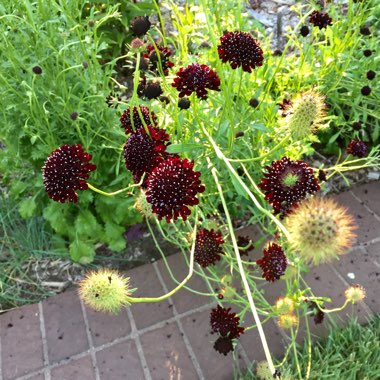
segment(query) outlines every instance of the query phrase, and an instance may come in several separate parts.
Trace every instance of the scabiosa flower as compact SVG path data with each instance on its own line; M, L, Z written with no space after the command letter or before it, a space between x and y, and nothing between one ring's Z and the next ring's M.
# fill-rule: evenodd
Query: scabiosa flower
M42 68L39 66L34 66L32 69L33 73L37 75L43 74L42 73Z
M218 338L214 344L214 349L218 352L225 355L226 356L229 352L233 351L233 341L231 338L222 336Z
M65 144L51 153L45 162L42 171L44 185L49 197L55 201L63 203L66 201L73 202L78 202L78 196L75 190L86 190L88 186L86 181L89 177L89 173L95 170L96 165L89 163L93 156L83 151L81 144L73 145L69 145Z
M262 277L271 282L280 279L281 276L284 275L287 265L287 260L284 252L281 246L280 246L275 243L269 243L268 247L263 250L264 256L255 262L261 267L263 272Z
M165 155L166 147L170 144L169 140L169 136L164 130L157 127L153 127L148 125L149 135L147 133L144 127L140 127L137 131L133 132L127 141L124 147L124 155L126 168L132 172L135 183L140 182L141 178L144 173L150 173L158 164L166 159L168 155Z
M325 97L313 90L310 91L302 92L295 97L296 98L290 102L279 107L283 111L282 115L284 118L282 121L282 125L289 130L293 139L296 140L301 140L316 132L319 128L323 126L323 120L326 115L326 107L324 101Z
M188 97L185 97L181 98L178 102L178 107L181 109L189 109L191 104L189 99Z
M316 302L312 301L309 301L309 309L313 310L314 312L314 323L316 324L320 324L323 322L324 318L324 312L321 310L319 308Z
M239 326L240 318L234 312L230 312L232 308L225 308L218 305L217 307L211 310L210 321L211 327L213 333L218 333L224 337L228 337L232 339L237 338L244 333L244 328Z
M78 118L78 112L73 112L70 114L70 118L74 121Z
M302 26L300 30L300 34L304 37L306 37L309 33L310 31L308 26L304 25L305 26Z
M276 301L275 308L276 313L281 315L284 314L288 314L293 313L294 309L294 302L291 298L287 297L281 297Z
M373 80L375 78L376 74L373 70L369 70L366 74L367 79L369 80Z
M254 68L262 66L264 58L263 56L263 52L257 40L253 38L250 34L245 32L236 31L234 32L226 32L220 38L220 44L218 47L218 54L223 63L229 62L232 69L236 69L238 67L242 67L243 71L251 73Z
M164 74L167 75L168 73L168 69L174 66L174 63L169 60L170 56L172 55L172 51L168 47L148 45L147 47L147 51L144 55L145 59L149 59L150 65L150 70L157 70L159 66L159 61L161 62L161 66ZM158 50L158 55L157 53Z
M237 244L240 249L239 250L240 255L247 255L248 257L248 252L253 250L254 248L254 247L251 240L248 236L238 236L237 239Z
M320 169L318 172L318 178L319 182L322 182L327 180L326 172L324 170Z
M249 102L249 104L252 108L256 108L259 104L259 103L258 99L254 98L251 98Z
M82 300L90 307L97 311L110 312L115 314L119 312L121 307L130 305L129 298L132 292L129 285L129 278L124 278L116 271L108 269L99 269L101 270L89 272L84 279L80 283L79 290L79 294Z
M370 57L372 54L372 50L368 49L366 49L363 51L363 55L366 57Z
M149 81L145 86L143 91L143 95L148 99L150 100L159 98L163 91L161 87L159 82L155 81Z
M368 26L364 25L363 24L360 28L360 33L365 36L367 36L371 34L371 32Z
M142 47L143 49L145 45L144 43L141 39L137 38L134 38L131 42L131 49L137 51L141 51Z
M178 157L170 157L158 165L149 176L147 182L147 200L152 206L153 212L157 214L159 219L165 218L168 223L173 217L175 221L180 215L185 221L190 213L188 206L198 205L199 201L196 197L197 193L203 193L205 188L199 179L201 173L193 170L194 162L186 159L183 160Z
M265 178L263 178L258 186L265 191L265 199L273 206L275 214L281 213L286 214L296 203L305 198L308 194L312 194L319 190L318 180L314 176L314 170L307 164L300 160L291 160L287 157L283 157L281 160L273 161L271 166L266 166L267 172L264 174Z
M346 289L345 294L346 299L350 302L354 304L360 301L363 301L366 296L366 293L364 287L360 286L362 285L355 284Z
M310 16L309 21L315 26L319 27L319 29L327 28L327 26L332 25L332 20L327 13L314 10Z
M359 122L355 122L352 124L352 128L357 131L358 131L362 128L362 124Z
M345 252L349 248L352 246L355 236L354 231L356 229L353 218L347 213L346 209L337 205L333 199L314 197L303 201L289 214L284 223L290 234L290 238L289 242L292 248L304 262L316 265L323 263L329 263Z
M144 16L137 16L131 21L130 28L133 33L137 36L141 36L145 35L148 31L151 25L151 22L150 22L148 17Z
M191 64L185 68L181 68L176 74L176 77L171 85L179 91L179 97L190 96L194 91L199 99L207 99L208 90L220 91L220 79L216 72L206 65L202 64L195 63Z
M221 259L220 255L224 253L221 246L224 242L222 238L222 234L219 232L214 232L214 230L200 229L197 233L196 237L195 252L194 260L200 265L204 267L214 264Z
M354 139L348 144L346 152L356 157L362 158L366 156L367 156L367 145L362 141L356 138L357 139Z
M361 91L362 95L366 96L370 95L371 91L371 88L369 86L365 86L361 88Z
M132 133L135 129L135 131L144 126L142 120L144 120L145 124L155 126L157 125L157 118L154 112L147 107L143 106L139 106L142 117L141 120L140 115L136 106L134 106L132 112L132 120L130 115L132 110L129 107L125 110L120 118L121 126L125 129L125 133L128 134Z
M281 314L277 321L279 326L283 329L286 330L290 329L296 326L299 322L299 321L296 315L292 314L283 314L282 316Z

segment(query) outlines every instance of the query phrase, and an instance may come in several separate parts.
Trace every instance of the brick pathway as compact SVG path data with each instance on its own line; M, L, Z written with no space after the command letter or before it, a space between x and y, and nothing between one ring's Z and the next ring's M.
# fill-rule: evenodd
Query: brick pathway
M216 338L210 335L209 313L213 303L208 299L184 290L167 301L157 304L138 304L116 316L97 313L85 307L73 291L67 292L34 305L25 306L0 316L0 380L119 380L123 379L182 380L204 379L232 380L234 372L232 356L225 357L215 352L212 343ZM380 271L380 182L373 182L337 196L340 203L346 205L357 220L359 227L357 244L352 250L333 266L329 265L320 266L310 272L306 279L316 294L330 296L334 306L341 305L344 300L344 291L350 282L363 284L367 291L366 303L345 310L341 315L354 314L363 322L373 313L380 313L380 301L376 294L379 289ZM174 285L162 261L132 269L128 274L139 288L135 295L157 296L164 293ZM255 329L242 335L237 351L235 363L244 368L253 360L261 360L265 358ZM280 357L284 349L282 341L286 338L272 320L264 326L272 353ZM180 255L174 255L168 258L178 280L185 276L187 269ZM273 302L280 294L283 283L278 282L264 286L265 295ZM195 289L207 291L201 279L193 277L190 285ZM326 334L326 327L316 327L311 323L312 331L321 335ZM244 233L257 234L250 226Z

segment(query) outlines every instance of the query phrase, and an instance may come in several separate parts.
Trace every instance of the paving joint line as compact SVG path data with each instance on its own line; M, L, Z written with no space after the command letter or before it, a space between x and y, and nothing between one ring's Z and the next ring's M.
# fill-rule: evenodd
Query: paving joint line
M172 309L173 313L176 318L176 322L181 333L184 343L189 355L192 362L200 380L205 380L201 367L196 357L193 349L181 322L180 318L173 301L171 297L169 297L169 300L172 305ZM166 293L169 291L167 287L159 270L157 263L153 263L153 268L155 269L157 277L158 277L160 282Z
M39 316L40 328L42 343L43 349L44 369L43 371L45 380L51 380L51 375L49 367L50 361L49 363L48 350L48 346L46 336L45 320L44 319L43 308L42 301L38 303Z
M79 298L83 317L86 329L87 338L89 346L89 350L91 358L93 369L95 373L95 378L96 380L100 380L100 375L97 363L97 361L92 337L87 315L83 301L79 296Z
M143 368L144 374L146 380L152 380L152 379L148 365L145 356L141 343L135 321L132 313L130 309L128 307L127 309L127 313L129 317L131 325L132 331L132 338L134 339L141 364Z
M350 189L350 193L361 205L362 206L368 211L379 221L380 221L380 216L369 207L367 206L363 200L359 197L351 190Z

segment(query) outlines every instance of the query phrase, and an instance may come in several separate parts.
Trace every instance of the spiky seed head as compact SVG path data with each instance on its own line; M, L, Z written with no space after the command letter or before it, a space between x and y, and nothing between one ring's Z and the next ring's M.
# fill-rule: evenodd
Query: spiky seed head
M304 262L316 265L323 263L328 263L334 260L352 246L355 236L354 231L356 228L353 217L348 214L346 209L338 205L334 200L326 198L314 197L302 201L287 217L285 223L290 235L290 246L297 252Z
M220 293L223 297L225 299L229 300L234 298L236 293L236 289L234 287L230 286L226 286L221 289Z
M319 93L313 90L302 92L292 99L291 103L284 112L285 116L281 121L288 130L294 140L301 140L316 132L316 131L324 126L323 121L326 115L325 107L326 108L324 101L325 97Z
M282 314L284 315L280 315L277 322L280 327L285 330L291 329L293 327L297 326L299 321L296 315L292 314Z
M258 379L263 380L268 380L273 379L273 374L272 374L267 361L264 360L257 363L256 372Z
M124 278L121 274L114 270L104 268L96 271L90 271L80 283L79 294L84 303L97 311L109 312L117 314L123 306L128 306L132 291L129 285L129 278Z
M148 219L149 219L153 217L153 213L151 205L148 201L147 203L146 195L144 190L141 190L136 199L135 205L134 205L137 211L144 217Z
M275 305L275 310L277 314L281 315L285 314L289 314L293 313L294 309L294 302L291 298L287 297L282 297L278 299Z
M363 301L366 296L366 293L365 288L358 284L355 284L346 289L345 294L346 299L354 304L360 301Z

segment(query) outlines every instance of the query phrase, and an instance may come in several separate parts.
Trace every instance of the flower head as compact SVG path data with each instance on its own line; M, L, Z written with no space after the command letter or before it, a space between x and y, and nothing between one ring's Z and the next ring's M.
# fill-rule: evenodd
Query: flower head
M150 100L159 98L163 93L163 91L159 82L155 81L150 81L148 82L147 82L143 89L143 94L146 98Z
M354 304L360 301L363 301L366 296L366 292L364 288L360 285L356 284L351 286L345 291L345 296L348 301Z
M174 66L174 63L170 61L170 56L172 55L172 51L168 47L148 45L147 47L147 51L144 55L145 58L149 60L151 70L158 70L159 65L161 65L164 74L167 75L168 73L168 69Z
M370 95L371 91L372 91L370 86L363 86L361 89L361 91L362 95L366 96Z
M153 212L157 214L159 219L166 218L167 222L174 218L175 221L180 215L185 221L190 213L188 206L198 205L199 201L196 197L197 193L201 193L206 189L199 180L200 172L193 170L194 162L186 159L183 160L178 157L170 157L159 164L153 171L148 178L147 183L147 200L152 206Z
M45 189L51 199L63 203L66 201L73 202L78 202L78 196L75 190L86 190L88 186L86 181L89 177L89 173L95 170L96 166L90 163L92 156L84 151L80 144L74 145L69 145L65 144L50 154L45 163L42 169L42 173Z
M255 67L262 66L264 58L263 56L263 52L257 40L254 39L251 34L244 32L236 31L234 32L226 32L220 38L220 44L218 47L218 54L223 63L229 62L232 68L242 67L242 70L250 73Z
M233 351L233 341L231 338L222 336L218 338L214 344L214 349L218 352L225 355L226 356L229 352Z
M277 321L279 326L283 329L286 330L290 329L293 327L297 326L297 325L299 321L296 315L292 314L283 314L282 316L281 314Z
M102 269L97 271L92 271L86 275L86 277L80 282L79 291L79 295L86 304L95 310L100 311L116 313L124 306L129 306L129 297L132 292L129 286L129 278L124 278L116 271L108 269Z
M287 265L287 260L284 252L281 246L280 246L275 243L269 243L268 247L263 250L264 256L255 262L261 267L263 272L262 277L271 282L280 279L281 276L284 275Z
M178 107L181 109L189 109L191 104L189 98L187 97L182 97L184 98L180 98L180 100L178 102Z
M312 12L312 13L310 16L309 21L315 26L319 27L319 29L327 28L327 26L332 25L332 20L327 13L321 12L316 10Z
M316 324L320 324L323 322L325 313L319 308L317 303L313 301L309 301L309 309L313 310L314 312L314 323Z
M135 205L134 205L137 211L144 217L150 219L153 215L152 209L151 204L147 202L146 198L146 194L144 190L141 190L136 199Z
M287 297L281 297L276 301L275 308L276 313L281 315L284 314L289 314L293 312L294 310L294 302L291 298Z
M207 90L211 90L220 91L220 79L216 72L206 65L202 64L195 63L191 64L185 68L181 68L176 74L176 77L171 85L179 90L179 97L190 96L194 91L199 99L206 99L208 94Z
M370 71L367 71L366 76L368 80L373 80L375 78L376 74L377 73L372 70L368 70Z
M290 245L305 262L317 265L321 263L329 263L351 246L355 237L354 233L355 227L353 219L344 208L339 206L332 200L327 198L313 197L302 202L290 213L286 219L285 224L290 234Z
M367 156L367 145L362 141L358 139L353 139L348 145L346 150L347 154L350 154L356 157L362 158L366 156Z
M220 255L223 254L223 250L221 246L224 242L222 238L222 234L219 232L214 232L214 230L200 229L197 233L196 237L195 250L195 254L194 259L200 266L205 267L214 264L221 259Z
M213 333L218 333L224 337L228 337L232 339L237 338L244 333L244 328L239 326L240 318L234 312L230 312L232 308L224 308L219 305L216 308L212 309L210 317L210 322Z
M266 166L267 172L264 174L265 178L263 178L258 186L265 191L265 198L273 206L275 214L280 213L286 214L296 203L305 198L308 194L312 194L319 190L318 180L314 176L313 169L307 164L300 160L291 160L284 156L281 160L273 161L271 166Z
M151 25L151 22L150 22L148 17L144 16L137 16L131 21L130 28L133 33L137 36L141 36L145 35L148 31Z
M313 90L310 90L299 94L289 103L281 105L282 115L284 118L282 123L289 131L294 140L301 140L316 132L322 125L323 120L326 115L325 109L324 96Z
M144 127L140 127L137 131L133 132L127 141L124 147L124 155L126 168L132 172L135 183L140 182L141 178L144 173L151 173L156 166L167 158L168 154L165 153L166 147L170 144L169 139L169 135L162 129L148 125L149 136Z
M308 26L304 25L305 26L302 26L300 30L300 34L304 37L306 37L309 33L310 31Z
M34 66L32 69L33 73L37 75L43 74L42 73L42 68L39 66Z
M138 107L134 106L132 112L132 119L131 116L131 111L130 107L125 110L120 118L121 125L125 130L125 134L129 134L135 131L144 126L143 121L144 121L146 125L150 125L155 126L157 125L157 118L154 112L147 107L143 106L139 106L142 118L141 118L137 108Z

